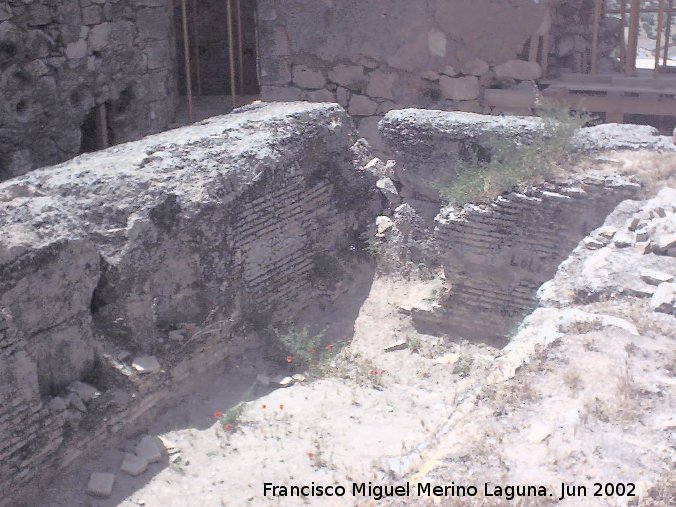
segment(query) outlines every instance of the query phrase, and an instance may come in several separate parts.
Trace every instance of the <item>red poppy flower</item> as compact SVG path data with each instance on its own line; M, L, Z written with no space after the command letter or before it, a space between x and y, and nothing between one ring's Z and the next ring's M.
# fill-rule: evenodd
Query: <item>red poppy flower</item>
M289 355L286 358L286 362L288 363L292 363L293 361L293 357Z
M224 414L220 411L216 411L213 413L213 417L218 419L222 417L223 415Z
M332 350L334 346L333 344L328 344L325 346L325 350Z

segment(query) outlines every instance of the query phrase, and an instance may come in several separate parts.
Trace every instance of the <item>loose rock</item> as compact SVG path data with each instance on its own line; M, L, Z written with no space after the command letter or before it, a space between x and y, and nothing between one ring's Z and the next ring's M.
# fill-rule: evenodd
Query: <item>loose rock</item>
M87 493L99 497L109 497L112 493L113 486L115 481L115 475L110 473L92 473L87 486Z

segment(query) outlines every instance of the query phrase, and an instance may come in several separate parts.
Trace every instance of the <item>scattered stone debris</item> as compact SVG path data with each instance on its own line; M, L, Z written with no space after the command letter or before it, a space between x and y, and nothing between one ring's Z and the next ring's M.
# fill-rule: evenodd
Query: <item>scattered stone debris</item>
M399 341L391 344L385 347L384 350L386 352L390 352L402 350L408 348L408 342L405 340L401 341Z
M157 438L146 434L137 445L135 451L136 455L150 463L160 462L162 455L161 447Z
M95 472L90 475L87 487L87 493L88 493L94 496L103 497L109 497L112 493L115 480L115 475L111 473L101 473Z
M645 282L651 285L658 286L662 283L667 282L671 282L674 280L674 276L666 273L654 270L643 270L640 275L640 278Z
M289 387L293 385L294 381L293 377L289 376L284 376L280 375L272 379L272 383L280 387Z
M148 461L143 458L133 454L126 453L123 461L120 467L120 470L125 473L132 476L138 476L144 473L147 469L148 465Z
M134 359L132 363L132 367L138 372L142 374L146 374L153 373L157 372L161 370L161 366L159 362L156 357L152 356L141 356Z
M676 284L665 282L664 283L660 283L652 297L650 304L651 308L656 312L665 313L667 314L676 315Z

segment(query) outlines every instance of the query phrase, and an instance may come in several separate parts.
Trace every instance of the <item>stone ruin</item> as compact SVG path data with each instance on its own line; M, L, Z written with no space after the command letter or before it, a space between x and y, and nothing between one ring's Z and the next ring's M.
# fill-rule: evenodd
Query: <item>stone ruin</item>
M473 114L407 110L388 113L380 129L398 159L394 169L373 158L367 144L359 140L350 117L336 104L291 103L249 106L229 115L76 158L58 166L41 169L0 184L0 373L2 380L0 423L0 487L14 494L2 496L0 505L13 505L36 485L95 450L137 430L160 408L167 405L191 378L247 348L260 347L250 333L262 319L273 322L295 314L326 292L314 283L318 266L333 258L353 255L379 214L394 213L395 229L406 220L433 241L451 289L433 311L412 311L419 327L442 327L444 333L503 346L509 329L534 305L537 288L555 275L558 266L588 232L599 226L620 201L637 196L638 185L624 178L590 174L502 195L493 203L441 209L431 226L407 203L442 206L431 182L439 171L453 174L458 152L481 143L488 132L521 139L538 126L535 119L495 119ZM652 130L605 126L585 129L576 138L576 150L631 149L673 150L672 143ZM391 179L383 184L385 170Z

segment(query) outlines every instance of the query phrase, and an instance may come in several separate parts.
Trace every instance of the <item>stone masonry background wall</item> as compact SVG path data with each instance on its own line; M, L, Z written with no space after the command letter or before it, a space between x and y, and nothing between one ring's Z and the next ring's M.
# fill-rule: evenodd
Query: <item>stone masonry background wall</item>
M425 2L402 0L347 1L311 0L258 0L258 18L260 69L263 100L301 100L338 102L357 120L361 133L372 142L378 139L377 124L382 115L393 109L411 107L478 112L488 112L482 105L482 90L488 87L511 87L522 81L529 89L542 72L538 64L518 59L530 37L542 24L546 12L544 3L528 0L501 1L495 0L436 0Z
M5 0L0 5L0 180L21 174L34 168L63 161L79 154L81 146L81 126L90 111L99 104L107 104L109 129L112 143L118 143L136 139L144 135L164 130L173 117L175 98L174 40L172 30L172 15L167 0L37 0L30 2L19 0Z
M363 168L369 156L354 146L357 139L349 116L336 105L279 104L257 107L77 158L59 166L39 169L0 184L0 480L0 490L17 495L93 448L137 427L138 422L188 378L230 355L230 342L243 334L238 327L254 313L273 322L290 317L315 298L310 282L318 255L340 256L364 232L379 210L374 183ZM144 377L130 367L132 358L151 353L159 360L162 370ZM102 394L94 400L80 399L72 387L81 379L93 384ZM3 495L0 505L12 505L18 496Z

